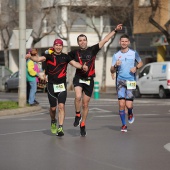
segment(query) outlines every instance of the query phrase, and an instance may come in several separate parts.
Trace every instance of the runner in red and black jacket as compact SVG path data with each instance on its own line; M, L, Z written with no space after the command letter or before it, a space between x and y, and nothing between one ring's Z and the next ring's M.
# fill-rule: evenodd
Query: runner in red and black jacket
M74 76L73 82L75 90L75 105L76 113L75 120L73 124L76 128L80 123L80 132L81 136L86 136L86 133L85 124L88 113L89 108L88 107L89 103L93 90L94 85L94 81L93 79L95 76L95 62L96 56L99 51L104 45L107 42L114 36L116 32L122 29L122 24L118 24L114 30L104 37L104 39L102 40L97 44L90 47L87 47L87 38L84 34L80 34L77 38L77 42L80 48L77 50L72 51L67 54L73 59L81 64L82 64L86 63L89 69L86 73L85 71L76 69L75 78ZM80 112L81 110L81 105L82 107L82 117Z

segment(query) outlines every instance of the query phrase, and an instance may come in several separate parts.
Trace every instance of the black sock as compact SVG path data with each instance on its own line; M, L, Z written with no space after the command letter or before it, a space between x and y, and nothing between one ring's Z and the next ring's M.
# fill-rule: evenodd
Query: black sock
M56 119L52 120L51 119L51 123L56 123Z

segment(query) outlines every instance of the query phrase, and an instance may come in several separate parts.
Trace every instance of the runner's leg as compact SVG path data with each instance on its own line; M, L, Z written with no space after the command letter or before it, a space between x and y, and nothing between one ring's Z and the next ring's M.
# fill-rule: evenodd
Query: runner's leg
M82 107L82 122L84 122L85 124L88 113L89 109L89 105L90 99L92 97L87 96L84 92L83 94Z
M75 102L74 100L75 106L75 110L76 112L80 112L81 110L81 103L82 91L82 87L78 86L76 86L75 89Z

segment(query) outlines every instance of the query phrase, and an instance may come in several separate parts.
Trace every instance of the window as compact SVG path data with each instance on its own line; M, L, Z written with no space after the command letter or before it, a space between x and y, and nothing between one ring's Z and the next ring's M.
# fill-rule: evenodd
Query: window
M148 74L150 70L150 66L146 66L143 71L139 73L139 78L140 78L147 75Z
M16 73L12 74L11 78L17 78L19 73L20 72L14 72Z

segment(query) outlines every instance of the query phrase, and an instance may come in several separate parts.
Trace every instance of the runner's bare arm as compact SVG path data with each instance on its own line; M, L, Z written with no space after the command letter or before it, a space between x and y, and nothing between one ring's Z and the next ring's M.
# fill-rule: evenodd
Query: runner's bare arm
M32 56L29 54L28 53L25 57L25 59L30 59L35 62L42 62L46 60L47 59L43 56L41 56L35 55L37 56Z
M113 74L117 71L116 70L115 66L111 66L110 70L111 74Z
M99 48L101 49L104 45L104 44L110 40L116 33L117 31L122 30L122 24L118 24L115 29L104 37L104 39L102 39L99 43Z
M81 69L85 71L88 71L88 67L85 62L84 65L82 65L79 63L73 60L72 60L68 63L70 64L76 68Z
M121 61L118 59L115 64L114 66L111 66L110 71L111 73L115 73L117 69L117 67L121 65Z
M143 66L143 62L141 60L135 67L131 68L130 72L131 71L133 73L135 73L137 70L138 69L142 67Z

